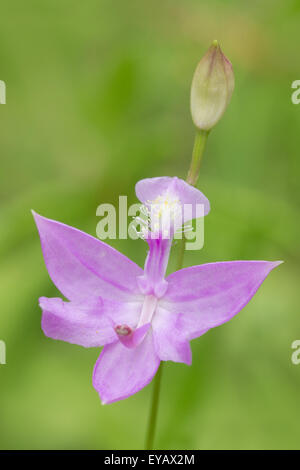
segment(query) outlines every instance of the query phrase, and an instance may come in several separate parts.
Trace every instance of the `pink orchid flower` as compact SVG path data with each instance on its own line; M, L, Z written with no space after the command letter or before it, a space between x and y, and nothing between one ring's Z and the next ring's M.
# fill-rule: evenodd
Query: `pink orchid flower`
M45 262L50 276L55 285L68 300L41 297L39 301L42 309L42 328L46 336L87 347L97 347L104 346L94 368L93 383L103 403L111 403L128 397L146 386L153 378L161 361L174 361L191 365L190 340L200 336L209 330L229 320L247 304L271 270L281 262L249 261L219 262L184 268L165 277L172 240L175 232L187 219L180 209L185 205L191 206L190 219L195 217L197 203L203 206L205 216L209 211L209 202L201 192L178 178L162 177L142 180L136 184L136 195L149 211L151 206L157 208L151 213L148 226L144 231L144 238L150 247L143 270L124 255L103 242L77 229L33 213L39 231Z

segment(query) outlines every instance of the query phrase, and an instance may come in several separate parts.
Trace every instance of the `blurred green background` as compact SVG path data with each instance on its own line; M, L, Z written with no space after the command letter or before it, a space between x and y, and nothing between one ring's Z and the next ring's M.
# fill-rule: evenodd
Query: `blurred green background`
M41 332L38 296L58 296L45 268L38 237L30 209L94 234L97 225L96 208L102 202L116 203L120 194L128 195L130 204L135 202L134 185L140 178L165 175L185 177L192 150L194 131L189 112L189 94L193 70L213 39L217 38L235 68L236 86L232 101L224 117L211 134L201 170L200 187L210 200L212 209L205 221L205 246L200 252L187 252L185 265L224 260L245 259L285 260L285 264L273 272L247 307L233 320L192 342L193 366L167 363L164 372L156 446L165 449L208 449L299 448L300 394L300 367L291 363L291 342L300 338L299 300L300 107L291 103L291 82L300 78L299 51L300 3L294 0L254 0L250 2L215 0L151 0L89 0L82 2L67 0L13 0L2 2L0 10L0 77L7 85L7 105L0 105L1 130L0 217L0 338L7 344L7 365L0 365L0 449L82 448L125 449L143 448L152 385L125 401L103 407L91 382L93 366L100 352L48 339ZM109 242L142 266L147 248L142 241L122 240Z

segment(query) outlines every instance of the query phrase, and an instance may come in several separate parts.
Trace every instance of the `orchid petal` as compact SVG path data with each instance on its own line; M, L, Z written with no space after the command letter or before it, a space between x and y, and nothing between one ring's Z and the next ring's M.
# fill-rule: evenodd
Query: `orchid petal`
M127 398L140 390L150 382L157 371L160 361L155 351L153 341L152 334L149 332L142 343L134 349L125 348L120 341L111 344L104 347L95 365L93 376L93 383L94 387L98 392L103 404L110 403Z
M168 361L181 362L190 365L192 361L192 356L189 341L184 337L184 332L181 328L180 319L180 314L173 313L158 307L152 323L154 344L156 352L160 359L164 361Z
M51 279L64 296L70 300L79 301L92 296L101 296L112 299L125 300L130 300L134 294L139 294L136 278L144 272L133 262L113 248L101 241L79 230L59 222L45 218L37 214L33 213L39 231L45 262Z
M111 319L114 327L119 324L124 324L128 325L131 329L135 329L138 323L142 307L143 297L141 300L133 302L122 302L115 300L108 300L102 298L102 311L105 316Z
M207 264L185 268L173 273L167 277L168 289L161 303L162 307L174 313L181 313L179 323L182 330L191 339L201 335L208 329L219 325L229 320L235 315L248 303L271 270L282 262L254 261L234 261Z
M98 347L112 342L116 340L116 334L113 328L112 321L102 313L102 302L100 298L96 298L83 303L71 302L65 302L59 298L48 298L42 297L38 300L43 311L42 318L42 328L45 335L57 340L61 340L86 347Z
M207 215L210 209L210 205L208 200L203 193L183 180L176 177L157 177L155 178L147 178L139 181L135 187L137 197L143 204L147 204L156 200L156 198L165 194L171 194L180 201L182 205L191 205L191 217L184 217L183 222L189 220L198 216L196 210L197 205L204 205L204 215Z

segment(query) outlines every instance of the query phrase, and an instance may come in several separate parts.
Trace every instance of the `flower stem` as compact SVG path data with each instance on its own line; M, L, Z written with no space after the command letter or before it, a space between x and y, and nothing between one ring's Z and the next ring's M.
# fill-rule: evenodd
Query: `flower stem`
M191 185L196 186L199 175L202 157L204 152L209 131L205 131L197 129L194 144L191 162L186 181ZM159 399L161 379L163 363L161 362L155 378L154 382L151 406L145 449L148 450L152 450L154 441L157 418ZM179 249L177 266L177 270L181 269L183 264L185 245L185 238L183 234Z
M190 166L187 177L186 181L191 185L196 186L198 181L201 163L205 148L209 131L205 131L197 129L194 144ZM183 232L183 237L179 244L178 257L177 261L176 270L181 269L183 265L185 246L185 237Z
M160 389L161 377L162 373L163 363L161 363L155 377L154 382L153 390L151 407L148 427L145 450L152 450L153 448L154 438L156 426L158 409Z
M194 144L192 155L192 159L191 162L186 181L191 185L196 186L198 181L201 163L205 148L209 131L199 130L197 128Z

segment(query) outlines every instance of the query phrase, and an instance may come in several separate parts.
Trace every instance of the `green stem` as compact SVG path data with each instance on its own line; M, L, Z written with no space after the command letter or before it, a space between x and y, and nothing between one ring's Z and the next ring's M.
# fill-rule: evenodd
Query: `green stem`
M191 185L196 186L198 181L201 163L205 148L209 131L205 131L197 129L193 149L191 162L186 181ZM176 270L181 269L183 265L185 248L185 237L183 232L183 236L179 243L178 257L177 261Z
M192 155L192 159L187 177L187 182L192 185L196 186L198 181L201 163L205 148L209 131L199 130L197 128L194 144Z
M187 177L187 182L195 187L198 180L202 157L204 152L209 131L197 130L195 138L194 145L190 167ZM154 382L152 400L149 420L145 450L152 450L153 448L154 438L156 426L158 409L162 368L163 364L162 361L155 377ZM181 269L183 264L185 245L185 238L183 234L183 238L181 241L179 249L178 257L177 270Z
M156 426L158 409L160 389L161 377L162 373L163 363L161 362L158 370L154 380L154 383L152 399L150 414L145 449L148 450L153 450L153 445Z

